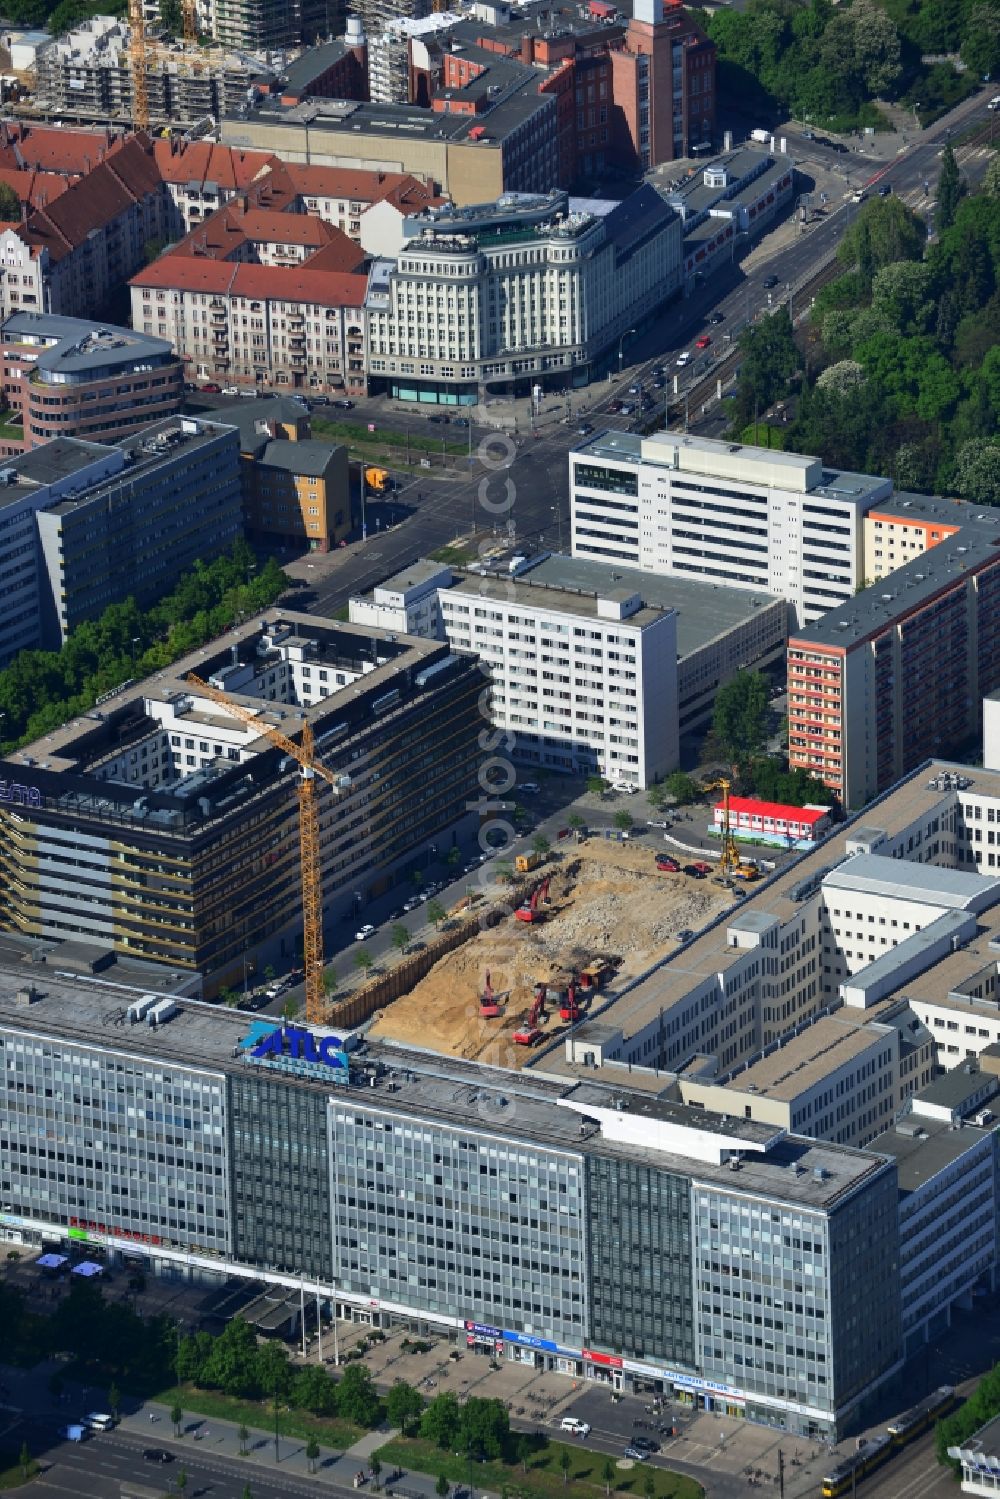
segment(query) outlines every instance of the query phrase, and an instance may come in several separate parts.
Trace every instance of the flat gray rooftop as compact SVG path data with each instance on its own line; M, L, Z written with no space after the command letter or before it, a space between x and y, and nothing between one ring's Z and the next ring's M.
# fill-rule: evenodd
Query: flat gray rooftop
M314 439L291 442L283 438L268 442L263 453L257 460L263 467L278 470L296 475L321 476L325 474L338 450L338 445Z
M516 578L516 583L567 591L570 609L574 591L587 592L607 597L610 589L639 594L647 607L677 612L677 651L681 659L760 614L762 610L776 606L785 609L784 601L775 595L655 574L585 559L553 554Z
M936 1077L917 1094L914 1100L915 1106L923 1103L960 1112L967 1106L971 1107L969 1101L996 1092L1000 1084L1000 1079L991 1073L984 1073L977 1068L972 1071L967 1070L972 1064L967 1062Z
M970 574L995 560L1000 554L1000 512L987 510L975 512L988 520L974 519L924 553L834 608L806 628L795 632L794 639L797 644L851 647L881 633L895 621L922 607L942 591L959 583ZM894 502L887 502L886 511L894 511Z
M0 462L0 468L17 473L17 483L0 490L0 503L7 502L31 490L53 484L72 476L109 455L109 446L74 438L58 437L22 454L15 454Z
M630 1109L647 1117L732 1136L739 1128L747 1141L771 1145L766 1156L747 1156L740 1172L656 1149L611 1142L582 1130L580 1114L558 1103L573 1088L561 1083L395 1046L368 1045L352 1058L363 1086L332 1085L326 1078L285 1073L291 1086L319 1090L329 1097L348 1096L357 1107L373 1106L390 1113L427 1115L478 1134L486 1132L581 1154L607 1154L644 1161L741 1191L758 1191L817 1208L830 1207L848 1190L884 1166L880 1158L867 1153L785 1136L772 1128L744 1121L727 1121L702 1111L630 1094ZM154 1029L144 1022L129 1023L126 1007L145 991L104 982L100 975L85 979L7 966L0 953L0 1027L127 1055L161 1069L165 1064L218 1074L245 1073L262 1065L248 1059L240 1044L251 1030L267 1020L178 997L178 1013ZM610 1110L627 1089L587 1083L584 1102ZM30 976L40 997L30 1005L19 1004L16 995ZM378 1066L375 1086L370 1086L362 1070ZM262 1067L263 1076L275 1076L274 1069Z
M137 361L162 363L175 358L173 348L168 341L128 328L103 325L95 321L50 314L19 312L6 318L0 330L0 341L15 343L21 338L36 357L33 362L40 371L82 376L106 371L111 375L116 366L133 366ZM33 341L39 339L52 341L47 348Z
M46 508L49 513L67 515L83 506L99 503L102 497L120 491L123 483L135 483L144 470L155 470L179 452L190 453L208 444L233 428L201 417L176 416L163 419L108 447L90 444L95 456L105 456L117 448L129 456L129 465L78 493L59 498ZM44 453L55 444L50 443L32 452Z
M955 1131L947 1122L909 1115L902 1122L907 1131L920 1128L921 1134L901 1133L896 1124L873 1139L867 1149L891 1157L896 1161L900 1196L904 1197L916 1191L982 1140L987 1131L973 1126L965 1126Z
M876 854L857 854L847 859L823 879L825 890L839 889L931 904L951 909L976 911L988 908L1000 898L1000 879L933 864L895 859Z

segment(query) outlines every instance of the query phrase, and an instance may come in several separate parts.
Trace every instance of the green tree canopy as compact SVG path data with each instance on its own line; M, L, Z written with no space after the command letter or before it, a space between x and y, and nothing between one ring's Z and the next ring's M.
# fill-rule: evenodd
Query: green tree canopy
M771 405L774 401L788 393L788 383L799 362L791 321L786 306L744 330L740 338L741 365L735 399L734 424L740 427Z
M399 1428L404 1436L408 1428L418 1423L424 1410L425 1402L419 1391L405 1381L400 1380L395 1382L386 1397L386 1408L387 1418L392 1426Z
M470 1396L462 1407L459 1434L463 1446L468 1453L496 1459L501 1456L510 1429L508 1412L504 1403L497 1399L488 1399Z
M954 223L959 202L966 192L966 184L961 174L951 144L947 142L942 153L941 166L939 174L935 210L935 222L940 233L951 227Z
M420 1423L420 1436L445 1450L452 1450L461 1427L461 1409L455 1396L450 1392L444 1392L431 1399L422 1415Z
M894 193L887 197L876 197L864 204L857 217L845 232L837 251L837 258L842 264L857 271L868 285L878 269L893 262L905 260L920 261L923 257L926 240L926 224Z
M337 1390L338 1411L344 1418L369 1429L377 1426L383 1415L383 1407L368 1369L363 1364L351 1363L344 1372Z
M720 688L716 696L712 730L731 765L745 765L763 749L765 743L768 702L767 680L759 671L742 671Z

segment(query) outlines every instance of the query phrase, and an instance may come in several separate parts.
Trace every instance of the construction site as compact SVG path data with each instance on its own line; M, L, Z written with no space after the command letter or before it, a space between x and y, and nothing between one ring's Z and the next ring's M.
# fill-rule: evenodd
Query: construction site
M536 1047L566 1031L620 987L678 948L680 942L734 902L733 892L703 873L687 874L683 868L661 869L647 840L615 841L593 837L553 852L535 871L538 877L508 916L443 956L411 989L381 1011L371 1029L371 1035L495 1065L518 1067L531 1058ZM477 907L488 908L504 895L486 896Z

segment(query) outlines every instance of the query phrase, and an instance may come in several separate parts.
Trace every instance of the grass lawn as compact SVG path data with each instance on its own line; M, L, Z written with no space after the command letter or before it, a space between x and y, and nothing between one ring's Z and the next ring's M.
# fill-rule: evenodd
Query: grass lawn
M478 547L475 543L471 542L465 545L447 545L438 549L430 554L431 559L446 564L457 567L463 567L474 561L478 560Z
M467 454L469 443L454 443L435 436L411 432L408 444L405 436L396 432L379 430L369 432L366 425L351 422L333 421L313 414L312 425L313 436L339 442L355 448L412 451L424 451L437 454Z
M536 1499L605 1499L605 1484L602 1476L607 1455L582 1445L551 1442L531 1453L527 1460L527 1473L519 1462L493 1461L473 1464L419 1438L397 1438L378 1451L384 1469L392 1465L446 1477L452 1483L468 1484L471 1478L477 1489L503 1490ZM653 1499L703 1499L703 1490L695 1480L652 1465L638 1464L626 1470L615 1467L611 1493L645 1499L647 1474L654 1480ZM565 1480L560 1460L563 1452L569 1453L570 1465Z
M203 1416L245 1425L252 1431L274 1432L273 1404L269 1401L241 1400L218 1392L201 1390L189 1385L165 1389L150 1398L170 1408L175 1402L179 1404L185 1416ZM281 1409L278 1418L280 1434L307 1440L313 1434L322 1445L341 1450L346 1449L363 1434L363 1429L337 1417L327 1418L315 1417L307 1412Z
M20 424L13 424L0 421L0 439L4 439L12 441L22 441L24 438L24 427Z
M0 1449L0 1491L12 1490L22 1487L25 1483L29 1483L37 1476L39 1469L36 1461L31 1460L28 1466L28 1476L26 1480L23 1476L17 1452L9 1449Z

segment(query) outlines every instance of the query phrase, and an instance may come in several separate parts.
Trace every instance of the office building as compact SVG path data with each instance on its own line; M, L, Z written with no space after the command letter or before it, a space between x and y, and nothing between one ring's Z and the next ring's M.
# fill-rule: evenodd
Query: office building
M238 399L228 406L216 407L216 418L239 430L244 527L248 537L266 544L327 552L349 534L352 522L348 457L346 446L312 440L309 412L299 399L277 396L258 400Z
M5 588L0 616L0 651L6 661L21 648L58 648L76 626L131 596L146 606L170 590L181 572L230 548L241 534L237 435L232 428L200 418L177 417L158 422L113 447L60 437L12 459L0 473L0 507L6 520L0 562Z
M227 117L220 122L223 143L242 149L274 151L284 162L400 172L430 181L456 204L477 204L495 199L507 191L547 193L557 178L558 160L557 103L552 93L539 91L539 79L529 72L511 93L496 99L485 116L411 106L316 98L288 107L266 100L244 116Z
M772 229L776 220L791 207L796 190L796 167L784 150L773 154L759 148L731 149L705 163L698 171L657 187L682 220L684 241L683 275L689 284L735 261L737 249L743 252L755 238ZM784 290L771 293L776 302L787 294Z
M2 769L6 785L28 786L27 806L0 805L0 925L6 932L80 943L166 965L200 979L210 996L229 983L243 984L246 961L256 968L292 958L301 933L301 894L295 764L253 725L237 721L186 681L192 672L223 689L263 724L294 733L304 712L309 718L324 764L351 783L339 793L320 794L319 812L325 911L330 921L353 917L372 895L427 863L429 845L443 846L475 829L478 783L481 674L473 661L454 657L446 646L420 641L376 641L363 629L281 612L243 624L224 641L117 695L111 703L9 756Z
M730 832L737 840L744 838L755 843L770 843L785 848L807 848L822 840L831 829L830 807L810 804L799 806L769 802L753 797L734 796L729 797L728 810ZM720 835L726 820L726 805L720 801L714 805L710 831Z
M662 163L691 156L712 148L715 123L715 46L674 0L636 0L623 45L610 53L613 94L623 137L618 154L630 153L634 170L645 171Z
M117 984L100 971L85 983L51 972L29 989L16 969L5 969L0 987L0 1059L12 1085L0 1097L0 1181L4 1234L29 1242L83 1241L110 1257L142 1255L150 1267L221 1282L228 1274L299 1288L345 1317L445 1332L459 1346L486 1344L492 1354L612 1388L644 1387L803 1435L838 1436L900 1360L896 1168L884 1157L812 1142L769 1128L590 1083L567 1085L526 1077L512 1096L507 1072L467 1064L344 1039L332 1066L254 1053L272 1023ZM142 1108L127 1137L95 1103L112 1086L139 1101L155 1075L165 1108L205 1126L164 1135ZM749 1244L756 1246L752 1284L769 1327L743 1321L743 1293L734 1271L745 1264ZM372 1192L366 1162L376 1139L385 1192ZM54 1084L67 1066L82 1079L74 1096ZM46 1133L37 1131L37 1099L45 1099Z
M20 416L24 435L20 442L3 438L0 446L13 453L33 448L56 437L72 437L97 442L115 442L178 411L183 399L183 365L169 343L126 328L96 326L93 322L25 311L6 318L0 328L0 358L3 374L3 388L9 408Z
M789 760L792 768L804 768L831 787L845 806L860 807L930 755L957 751L981 734L981 700L1000 685L1000 527L985 511L924 553L790 637L788 650Z
M570 199L565 192L513 196L474 208L439 208L408 218L404 227L407 239L397 261L375 264L366 302L370 385L397 398L475 402L488 391L527 393L532 387L586 383L636 321L655 312L680 286L680 223L653 188L644 185L619 203Z
M863 518L874 501L892 492L891 480L827 469L819 459L667 431L647 438L609 430L584 439L570 454L571 535L573 556L782 596L800 625L853 598L862 578Z
M475 653L490 668L492 720L507 731L507 745L518 761L556 771L601 774L618 783L647 786L676 766L680 737L708 721L717 689L743 665L774 660L783 649L787 610L782 600L664 579L554 554L484 563L462 576L443 564L420 559L374 589L371 597L350 599L351 621L390 632L447 640L454 648Z

